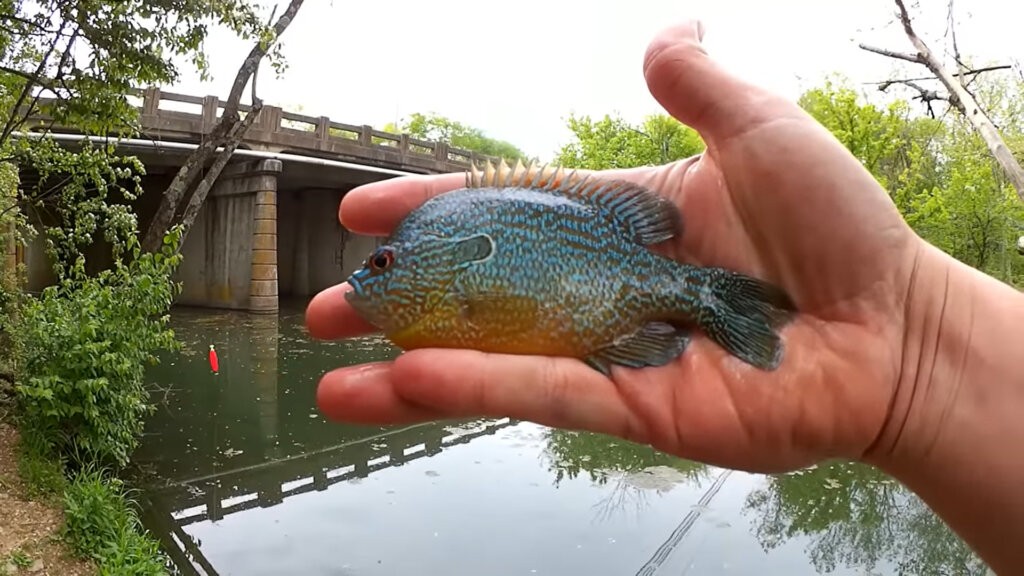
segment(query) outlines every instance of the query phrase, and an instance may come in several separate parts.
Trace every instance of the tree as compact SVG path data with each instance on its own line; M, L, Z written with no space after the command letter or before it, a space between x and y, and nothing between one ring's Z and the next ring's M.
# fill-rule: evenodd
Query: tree
M522 151L511 143L489 137L481 130L433 112L423 113L416 112L398 124L388 123L382 130L393 133L404 133L414 138L424 140L445 142L454 147L504 159L511 164L520 159L525 163L531 159Z
M939 120L912 116L907 101L896 100L882 106L867 102L840 77L828 78L821 87L809 89L798 100L799 105L836 137L890 193L897 204L906 207L911 197L940 184L940 161L937 151L945 133L945 125Z
M1024 228L1024 205L1018 201L1009 180L989 153L985 143L966 118L959 115L945 116L940 119L912 115L909 103L903 100L890 101L884 106L872 103L839 80L827 80L822 86L806 91L799 100L801 106L836 137L875 177L888 191L904 218L926 240L960 260L1010 283L1021 284L1024 280L1024 262L1015 252L1016 239ZM1012 119L1024 105L1024 83L993 78L977 82L976 91L985 95L994 117L1008 119L1002 125L1007 142L1018 142L1024 135L1024 122Z
M0 0L0 147L0 159L15 162L24 173L35 175L18 188L17 211L22 214L32 211L51 215L54 219L46 228L48 244L60 277L101 231L116 251L123 251L125 238L135 233L135 217L127 205L108 203L110 194L118 194L131 202L141 191L139 177L145 170L134 158L115 154L117 137L137 134L137 111L128 99L134 86L173 83L180 75L173 56L181 57L206 75L207 67L204 44L210 25L226 26L245 39L265 37L266 29L247 0L158 2L143 0L84 0L72 3L65 0ZM112 138L110 145L96 146L87 143L77 151L58 146L48 135L53 124L73 126L87 134ZM34 231L21 218L19 229L26 234ZM49 119L41 123L32 119L41 116Z
M982 138L992 155L1006 174L1020 199L1024 202L1024 171L984 108L969 89L968 80L983 72L1002 69L1010 69L1010 65L994 66L970 70L961 58L955 35L952 0L948 3L948 19L952 32L954 58L958 67L958 73L951 72L914 30L910 16L902 0L895 0L898 10L898 17L908 38L915 49L915 53L905 53L859 44L862 49L889 57L923 65L939 80L949 93L945 95L922 87L913 80L895 80L881 84L882 90L895 83L903 84L918 91L918 98L927 104L937 100L945 100L969 121Z
M569 168L592 169L596 170L662 164L699 153L706 147L697 132L665 114L647 116L640 126L633 126L617 115L607 115L596 121L587 116L570 115L566 123L573 135L572 141L562 147L556 156L555 163Z
M256 88L257 72L261 62L293 20L304 0L291 0L287 8L271 29L262 34L240 67L235 77L221 116L209 134L195 150L190 154L161 198L161 202L142 241L143 249L150 252L159 249L163 237L176 221L181 224L183 241L194 221L210 189L262 109L263 102L257 97ZM243 120L239 113L240 98L251 78L252 83L251 108ZM212 157L214 162L206 167Z

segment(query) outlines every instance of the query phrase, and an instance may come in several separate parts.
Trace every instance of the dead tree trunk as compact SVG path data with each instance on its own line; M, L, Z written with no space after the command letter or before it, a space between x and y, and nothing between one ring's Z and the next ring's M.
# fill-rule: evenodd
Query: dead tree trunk
M237 73L220 119L200 145L190 154L162 196L160 204L141 243L144 251L155 252L161 247L164 235L177 223L182 224L182 241L214 182L262 109L262 102L256 95L256 82L259 65L272 46L292 22L304 0L291 0L287 8L273 26L271 38L257 43L244 60ZM252 105L244 120L240 118L239 105L241 97L251 77L252 83Z
M899 13L900 20L906 34L916 51L915 53L903 53L859 44L862 49L889 57L924 65L944 86L949 94L943 98L935 94L926 94L918 87L905 81L898 81L922 92L922 99L926 102L937 99L945 99L971 123L982 138L996 161L1007 176L1021 200L1024 201L1024 171L986 113L962 83L968 74L962 70L957 73L950 72L917 34L913 28L909 14L902 0L895 0Z

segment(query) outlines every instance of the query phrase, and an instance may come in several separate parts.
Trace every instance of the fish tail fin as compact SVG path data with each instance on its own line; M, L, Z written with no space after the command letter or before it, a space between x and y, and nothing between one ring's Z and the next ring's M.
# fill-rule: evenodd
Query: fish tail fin
M777 368L783 356L783 343L777 331L795 315L795 307L788 294L779 287L758 279L720 268L704 268L706 283L702 304L704 308L698 315L702 330L714 341L732 354L752 365L770 371Z

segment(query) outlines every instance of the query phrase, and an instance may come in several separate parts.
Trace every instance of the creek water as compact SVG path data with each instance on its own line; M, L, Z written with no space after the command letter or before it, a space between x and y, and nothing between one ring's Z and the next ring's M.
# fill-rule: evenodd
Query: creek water
M667 456L643 446L595 434L563 431L506 419L480 419L388 427L354 426L327 421L315 406L315 388L322 374L336 367L392 358L399 352L377 337L324 343L307 337L301 304L291 304L274 316L182 308L172 311L172 325L184 346L148 372L159 407L136 454L135 485L147 528L162 541L180 574L233 575L516 575L893 574L988 574L987 569L923 503L895 482L866 466L838 461L787 475L765 476L725 470ZM219 374L211 372L206 355L212 343L219 354Z

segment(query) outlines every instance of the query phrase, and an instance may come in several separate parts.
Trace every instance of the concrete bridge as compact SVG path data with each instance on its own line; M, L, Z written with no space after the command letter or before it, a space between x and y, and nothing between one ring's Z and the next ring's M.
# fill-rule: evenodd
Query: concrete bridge
M488 158L470 151L451 148L447 143L426 141L361 125L340 123L322 115L317 117L287 112L276 106L264 107L208 196L181 251L185 258L177 278L184 285L178 304L274 313L282 296L306 297L343 280L380 241L374 238L355 235L340 225L337 216L340 198L357 185L407 174L425 174L461 171ZM146 191L135 204L141 230L145 230L159 203L160 195L190 152L210 133L225 104L217 96L189 96L150 88L134 93L140 114L140 138L120 141L117 150L137 156L148 169L142 185ZM18 258L28 266L28 290L38 290L55 281L40 238L20 252ZM71 147L90 139L71 127L52 127L53 138ZM242 115L252 110L249 105L241 105ZM102 246L97 246L95 255L102 260Z

